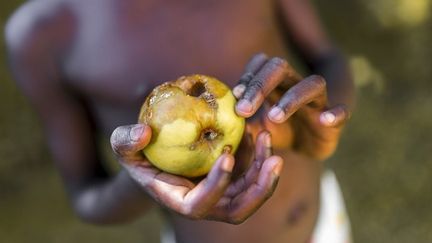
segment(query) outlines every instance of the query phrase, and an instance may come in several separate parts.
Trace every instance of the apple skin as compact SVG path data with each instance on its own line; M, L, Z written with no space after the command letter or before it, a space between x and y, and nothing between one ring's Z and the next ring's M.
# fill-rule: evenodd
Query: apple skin
M197 177L207 174L218 157L225 152L235 153L242 138L245 126L245 119L236 114L234 108L236 100L230 89L225 84L213 77L195 74L181 77L174 81L157 86L147 98L141 109L138 122L149 125L152 130L152 139L143 151L148 160L159 169L170 173L187 177Z

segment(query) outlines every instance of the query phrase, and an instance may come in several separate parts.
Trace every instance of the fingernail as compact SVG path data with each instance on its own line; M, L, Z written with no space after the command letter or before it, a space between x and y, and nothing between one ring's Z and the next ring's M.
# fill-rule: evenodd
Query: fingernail
M282 163L278 162L278 164L277 162L275 166L274 164L273 170L274 174L276 174L278 176L280 175L282 168L283 164L282 166Z
M240 98L245 90L246 89L245 85L242 84L238 85L235 87L234 86L233 93L236 98Z
M276 121L282 121L284 119L285 115L284 111L280 108L276 106L277 107L274 107L270 110L269 115L271 118L272 119Z
M336 119L335 115L333 113L329 112L325 112L321 114L320 117L321 122L324 123L332 124Z
M222 162L221 166L222 170L223 170L227 172L232 172L233 167L234 165L233 160L228 158L224 158L224 160Z
M131 140L135 142L139 141L139 140L141 137L143 133L144 129L144 125L140 124L135 126L130 130L130 136Z
M244 99L242 100L237 104L237 108L243 112L247 113L251 113L253 111L253 107L250 101Z

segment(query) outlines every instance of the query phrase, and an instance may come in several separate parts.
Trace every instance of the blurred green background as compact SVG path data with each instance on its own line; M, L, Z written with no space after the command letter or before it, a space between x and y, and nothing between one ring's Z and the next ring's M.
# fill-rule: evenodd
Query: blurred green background
M357 88L357 107L350 123L347 127L337 153L326 163L335 170L342 186L352 223L355 242L362 243L432 242L432 144L432 35L431 0L341 0L323 1L315 0L316 6L329 33L350 58ZM158 242L161 220L155 211L136 222L128 225L99 227L81 223L72 213L64 194L60 180L50 160L37 119L24 98L16 88L7 69L3 36L0 40L0 197L0 242ZM0 26L4 26L8 17L22 1L10 0L0 2Z

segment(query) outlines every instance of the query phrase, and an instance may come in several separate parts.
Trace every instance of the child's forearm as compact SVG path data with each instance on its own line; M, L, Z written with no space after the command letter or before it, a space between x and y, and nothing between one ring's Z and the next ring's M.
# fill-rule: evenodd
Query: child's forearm
M130 178L127 172L123 170L114 177L105 179L102 181L93 181L72 190L70 194L74 210L81 219L87 222L97 224L112 224L128 222L137 218L144 212L151 207L151 203L149 199L138 184Z
M352 107L353 101L353 83L346 60L342 54L333 44L331 40L327 35L311 2L306 0L279 0L280 2L285 26L290 34L290 37L299 53L309 66L313 74L320 74L326 79L329 104L331 106L338 104L345 104Z
M326 80L327 84L328 100L331 107L337 104L344 104L351 108L354 104L354 86L353 81L349 67L349 65L346 59L339 49L335 47L319 56L312 58L307 59L306 61L312 73L322 75Z

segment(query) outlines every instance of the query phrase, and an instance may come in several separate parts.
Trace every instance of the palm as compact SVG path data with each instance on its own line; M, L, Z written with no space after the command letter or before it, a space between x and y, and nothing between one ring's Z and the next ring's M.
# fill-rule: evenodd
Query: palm
M306 106L298 111L291 117L290 122L293 128L294 134L293 149L309 156L315 159L324 159L329 157L334 151L337 145L340 133L341 127L326 127L320 123L319 118L322 111L315 108L308 107Z

